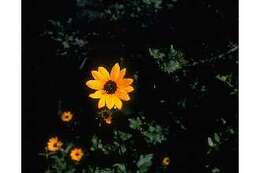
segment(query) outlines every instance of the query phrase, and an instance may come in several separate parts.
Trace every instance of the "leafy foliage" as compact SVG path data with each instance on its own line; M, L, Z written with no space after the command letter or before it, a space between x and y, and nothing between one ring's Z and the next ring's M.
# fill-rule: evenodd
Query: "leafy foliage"
M184 58L184 57L183 53L175 49L174 48L172 44L169 49L164 50L154 49L149 49L150 54L156 61L159 66L159 67L163 72L172 73L182 68L187 62Z
M42 36L46 36L46 35L51 39L55 41L60 45L57 50L57 54L63 56L79 56L78 59L83 59L86 55L86 45L89 43L85 39L81 37L80 32L76 30L67 29L71 27L72 20L70 17L66 22L62 23L63 22L53 20L49 20L49 22L47 26L48 30L43 33Z
M130 128L137 130L144 136L144 138L148 144L151 144L156 145L161 143L165 141L166 139L167 129L168 128L164 129L160 126L154 122L147 122L144 116L141 116L141 119L140 117L134 118L129 118L130 126Z
M107 19L111 21L118 21L134 19L139 19L146 17L153 17L153 15L157 14L161 9L162 11L163 6L166 5L169 8L173 7L176 1L174 0L170 0L165 4L163 2L162 0L136 0L128 1L127 3L124 1L118 1L114 3L111 3L107 2L106 5L102 4L103 2L84 0L77 0L77 5L82 8L87 7L94 7L93 10L84 10L84 14L92 21L92 20L103 19ZM148 26L143 23L142 27L146 27Z
M152 164L152 162L153 154L148 154L146 155L141 155L137 163L137 166L139 170L138 169L137 173L143 173L148 172L149 168Z
M30 51L35 51L32 57L36 57L40 54L45 59L33 60L35 69L31 74L35 73L34 82L39 84L33 91L37 94L39 105L44 105L48 111L38 112L45 119L45 123L51 126L45 129L47 133L61 133L66 148L56 153L41 153L47 160L46 172L85 173L111 173L182 172L208 172L212 173L236 171L238 121L238 75L237 71L238 57L238 42L236 36L236 25L237 17L233 8L237 6L235 2L198 1L194 2L177 0L117 0L113 1L95 0L75 0L73 6L67 6L64 11L69 14L63 17L59 10L56 17L46 18L41 36L38 40L40 45L30 44ZM101 65L109 66L115 62L119 62L127 68L127 76L135 76L133 99L127 103L122 111L98 111L94 105L87 97L89 93L83 85L89 76L92 68ZM66 126L54 121L53 112L57 112L55 105L57 99L61 100L57 111L70 108L75 110L76 121ZM86 156L80 164L74 164L69 159L70 143L79 143L84 146ZM162 167L161 161L163 156L167 156L173 161L167 166ZM104 119L108 114L113 116L111 124L106 124ZM39 89L45 92L39 94ZM54 53L48 50L56 50ZM39 122L41 128L43 123Z

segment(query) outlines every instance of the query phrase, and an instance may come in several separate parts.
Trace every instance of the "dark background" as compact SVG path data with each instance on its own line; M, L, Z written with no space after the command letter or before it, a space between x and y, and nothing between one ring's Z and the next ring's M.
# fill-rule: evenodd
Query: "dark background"
M64 107L71 109L81 115L89 115L94 113L94 103L87 98L88 90L84 87L84 83L89 77L89 70L101 63L111 65L118 61L120 57L124 57L124 63L128 68L128 75L138 71L138 80L137 91L134 97L135 102L129 105L135 109L144 111L160 123L171 124L171 137L165 147L165 151L157 151L175 153L175 167L169 169L169 172L207 172L205 165L207 146L204 139L217 129L223 129L215 120L222 117L237 131L238 112L237 108L238 104L237 96L230 96L231 89L221 82L212 77L219 73L233 73L237 78L237 51L233 55L236 59L221 60L190 67L185 69L186 76L181 72L177 75L182 79L177 84L170 75L160 72L156 64L144 51L150 47L165 47L173 42L177 48L183 51L191 60L199 62L213 56L227 51L228 42L238 44L238 2L230 0L226 1L180 1L173 11L164 11L159 14L157 20L149 28L143 29L137 24L130 20L119 22L109 22L105 21L85 22L83 18L78 17L78 9L74 1L49 0L41 1L26 0L22 2L22 170L26 173L44 172L46 166L44 160L37 154L42 151L49 136L56 134L62 135L66 134L70 137L83 134L91 134L96 128L93 124L94 118L90 116L82 116L78 118L79 122L85 122L83 126L72 132L66 132L66 128L60 128L59 119L57 115L58 107L61 100ZM57 44L49 39L41 36L49 19L64 20L69 17L77 19L74 26L82 32L100 32L100 37L89 38L89 47L85 49L89 58L83 69L78 70L82 60L75 58L64 58L56 55ZM237 172L237 136L233 136L209 162L219 165L222 171L228 173ZM207 86L208 92L204 95L192 91L189 85L194 79L198 79L200 83ZM174 116L183 116L182 120L189 130L183 133L174 122ZM177 107L177 103L180 98L188 98L190 106L183 110ZM163 98L168 101L165 105L158 105L158 101ZM108 31L112 32L115 37L106 37ZM152 89L154 83L158 84L157 90Z

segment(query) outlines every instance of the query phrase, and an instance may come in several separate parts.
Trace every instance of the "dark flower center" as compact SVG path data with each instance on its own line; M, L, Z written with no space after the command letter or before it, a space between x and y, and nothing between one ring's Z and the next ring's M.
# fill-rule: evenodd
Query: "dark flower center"
M106 82L104 86L104 90L109 94L111 94L115 93L115 92L117 88L117 87L116 83L113 81L110 80Z

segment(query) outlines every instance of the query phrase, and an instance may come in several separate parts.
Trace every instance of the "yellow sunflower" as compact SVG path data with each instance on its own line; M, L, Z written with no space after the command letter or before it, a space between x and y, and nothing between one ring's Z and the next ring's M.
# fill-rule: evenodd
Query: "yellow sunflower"
M162 161L162 165L164 166L168 166L169 165L171 161L169 157L164 157Z
M129 101L131 99L130 98L128 94L129 93L135 90L134 89L131 85L133 83L133 79L131 78L124 78L126 73L126 68L120 70L120 66L117 62L112 68L112 69L110 73L103 67L98 67L98 68L97 72L96 70L91 71L92 77L93 75L94 80L90 80L86 82L86 85L90 88L96 90L96 91L88 96L94 99L99 99L98 106L98 108L102 108L105 106L109 109L116 108L121 109L122 107L122 102L121 100L125 101Z
M73 116L73 114L69 111L65 112L63 112L61 116L61 120L64 122L68 122L72 120Z
M73 148L70 153L70 156L71 160L78 162L81 160L84 155L84 153L82 149L80 148Z
M59 137L53 137L49 139L47 143L47 150L51 152L55 152L61 149L61 148L63 144L58 138Z

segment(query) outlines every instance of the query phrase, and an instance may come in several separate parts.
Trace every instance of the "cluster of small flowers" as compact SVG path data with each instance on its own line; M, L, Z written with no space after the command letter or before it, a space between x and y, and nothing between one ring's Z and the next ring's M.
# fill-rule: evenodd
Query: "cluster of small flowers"
M95 70L91 71L92 77L93 75L94 80L90 80L85 83L90 88L96 90L95 92L89 95L89 97L95 99L99 99L98 106L97 104L98 109L103 109L105 113L102 117L103 121L108 125L112 125L112 108L120 110L122 109L122 101L130 101L129 93L135 90L131 85L133 82L133 78L124 78L126 73L126 69L125 68L121 70L119 65L117 62L112 68L110 74L104 67L100 66L97 71ZM50 153L56 153L63 150L63 142L59 137L55 136L48 139L46 150ZM74 146L70 149L69 154L70 159L75 162L78 163L81 161L84 155L83 148ZM64 111L61 115L61 120L65 123L70 123L74 118L74 114L70 111ZM167 156L162 159L161 163L165 168L169 165L171 161L169 157Z
M63 143L59 137L55 136L50 138L49 139L47 143L46 150L51 153L55 153L59 151L63 150ZM80 147L74 147L70 150L70 154L69 155L71 160L77 162L78 162L83 158L84 154L83 149ZM71 122L74 116L71 111L64 111L61 116L61 120L66 123Z
M46 147L48 151L54 153L59 151L62 150L63 143L62 142L56 135L55 137L51 137L48 141L47 143L47 147ZM83 149L79 147L73 147L70 151L70 157L72 161L78 162L83 158L84 154Z

